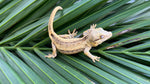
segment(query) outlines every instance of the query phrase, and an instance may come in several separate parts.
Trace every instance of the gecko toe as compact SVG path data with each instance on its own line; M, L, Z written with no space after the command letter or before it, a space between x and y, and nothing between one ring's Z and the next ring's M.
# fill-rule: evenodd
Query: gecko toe
M93 62L96 62L94 61L96 60L92 59Z
M49 58L54 58L57 57L51 54L48 55L44 57Z
M96 61L99 61L100 59L100 57L98 57L97 56Z
M94 56L92 59L93 62L101 60L100 59L100 57Z

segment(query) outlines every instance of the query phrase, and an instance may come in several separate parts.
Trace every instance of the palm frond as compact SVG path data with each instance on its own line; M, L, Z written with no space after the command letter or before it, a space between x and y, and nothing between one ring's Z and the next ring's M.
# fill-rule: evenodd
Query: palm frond
M143 84L149 84L150 82L150 42L149 37L150 39L150 27L149 8L150 1L140 0L136 0L135 2L129 3L130 0L116 0L112 1L106 0L27 0L0 0L0 65L0 83L5 84L25 84L23 83L32 84L45 84L50 83L67 84L71 83L76 84L83 84L81 83L89 84L98 83L107 84L113 83L120 84L129 84L127 83L136 84L138 83ZM89 28L90 24L97 24L97 26L113 32L112 38L95 48L91 52L95 55L101 57L99 62L94 63L86 56L82 53L77 54L73 55L65 55L58 52L58 56L54 59L45 58L45 54L46 55L51 52L50 40L47 31L47 27L49 16L54 7L58 5L62 6L64 9L56 14L54 22L54 27L57 34L61 34L66 33L68 29L73 30L75 27L79 32L78 36L82 35L82 32Z

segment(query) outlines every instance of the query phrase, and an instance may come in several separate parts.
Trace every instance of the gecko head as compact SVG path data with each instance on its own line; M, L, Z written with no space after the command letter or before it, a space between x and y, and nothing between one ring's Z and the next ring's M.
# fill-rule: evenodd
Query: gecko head
M107 40L112 36L112 33L103 29L104 28L96 28L95 30L96 25L91 25L91 28L89 29L84 32L83 33L84 36L88 36L88 44L89 42L91 46L94 47L95 47Z

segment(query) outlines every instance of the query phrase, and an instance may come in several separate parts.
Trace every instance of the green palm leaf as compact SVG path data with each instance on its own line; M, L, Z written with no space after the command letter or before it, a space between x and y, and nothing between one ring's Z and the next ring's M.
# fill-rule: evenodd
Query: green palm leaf
M127 3L131 0L116 0L112 1L106 0L27 0L0 0L0 65L0 83L5 84L34 84L51 84L55 83L62 84L71 84L69 83L78 84L91 84L96 83L109 84L113 83L118 84L149 84L150 82L150 44L149 25L150 27L149 7L150 1L138 0L132 3ZM101 57L99 62L94 63L86 56L82 52L74 55L65 55L58 52L58 56L54 59L45 58L45 55L49 54L52 50L50 44L51 42L48 36L47 27L49 16L54 7L59 5L62 6L64 9L56 14L54 22L54 27L57 34L61 34L66 33L68 29L72 30L76 28L79 31L78 36L82 35L83 31L89 28L90 24L97 24L97 26L113 32L112 38L97 47L92 49L91 52L95 55Z

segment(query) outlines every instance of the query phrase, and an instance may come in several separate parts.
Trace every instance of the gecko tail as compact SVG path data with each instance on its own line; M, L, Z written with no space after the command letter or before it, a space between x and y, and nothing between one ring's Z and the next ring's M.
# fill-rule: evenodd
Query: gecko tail
M59 6L55 7L55 8L52 12L49 19L48 28L49 36L53 33L55 33L53 27L53 23L55 15L58 10L60 10L64 9L60 6Z

